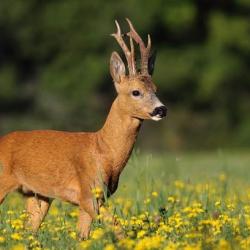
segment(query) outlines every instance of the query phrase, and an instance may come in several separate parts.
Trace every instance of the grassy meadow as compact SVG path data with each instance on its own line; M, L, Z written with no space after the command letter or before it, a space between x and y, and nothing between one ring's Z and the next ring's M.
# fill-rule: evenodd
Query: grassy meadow
M182 249L186 250L213 249L250 249L250 155L248 151L234 152L225 152L219 150L215 152L175 153L163 155L134 153L130 161L121 176L119 188L115 195L111 197L107 203L107 207L103 209L95 222L89 240L79 241L77 237L76 224L78 213L77 207L58 201L54 201L47 217L37 235L32 235L29 231L24 229L24 224L27 217L22 199L19 194L14 193L8 196L0 209L0 249L22 250L27 249L103 249L107 250L122 249L163 249L167 250ZM114 225L111 218L102 215L105 209L110 210L118 223ZM94 194L98 196L98 191Z

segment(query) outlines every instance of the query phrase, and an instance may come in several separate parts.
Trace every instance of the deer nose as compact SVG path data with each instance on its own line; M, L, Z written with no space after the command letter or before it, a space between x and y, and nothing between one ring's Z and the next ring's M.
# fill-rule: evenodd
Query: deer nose
M164 106L159 106L161 107L156 107L153 112L152 115L155 116L157 115L161 117L161 118L166 116L167 114L167 108Z

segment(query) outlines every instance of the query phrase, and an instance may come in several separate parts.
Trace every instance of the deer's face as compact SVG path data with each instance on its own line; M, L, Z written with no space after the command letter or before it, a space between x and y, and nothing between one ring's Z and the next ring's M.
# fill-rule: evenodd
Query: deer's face
M120 27L116 20L117 32L111 35L115 37L115 38L122 49L125 55L127 61L128 75L126 75L126 69L124 63L117 52L112 53L110 61L110 72L114 82L118 95L118 100L121 111L126 113L132 117L140 119L150 119L158 121L159 120L166 116L167 110L165 106L160 101L156 95L156 88L151 77L153 72L155 57L156 55L150 56L151 44L150 36L148 34L148 42L146 47L142 39L138 34L129 19L126 19L131 30L126 34L129 38L130 44L130 51L123 38ZM135 50L133 40L139 45L141 57L141 67L139 71L136 69Z
M123 62L118 54L114 52L111 57L110 71L113 78L118 95L119 108L125 113L132 117L140 119L150 119L158 121L165 117L167 113L167 109L161 102L156 95L156 87L152 80L150 75L145 76L141 75L137 75L133 77L125 76L125 67Z

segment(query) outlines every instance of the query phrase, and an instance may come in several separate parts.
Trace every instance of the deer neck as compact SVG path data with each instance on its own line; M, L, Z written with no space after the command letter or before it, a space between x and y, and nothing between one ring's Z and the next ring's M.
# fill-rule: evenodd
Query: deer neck
M131 153L139 131L142 122L138 119L134 118L123 112L119 107L119 101L117 97L112 105L112 106L105 123L102 129L98 132L99 138L99 145L103 151L107 153L110 158L111 163L107 170L112 172L113 175L119 175L127 162Z

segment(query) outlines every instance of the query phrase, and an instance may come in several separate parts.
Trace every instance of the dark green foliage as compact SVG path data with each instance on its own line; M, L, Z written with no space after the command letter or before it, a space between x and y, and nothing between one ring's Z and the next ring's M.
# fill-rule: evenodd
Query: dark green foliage
M110 53L114 50L121 51L109 34L115 31L114 19L119 19L124 30L128 29L123 18L130 17L139 31L146 39L147 32L151 34L158 57L156 63L154 78L163 100L170 109L169 119L161 124L161 129L156 131L153 124L147 125L143 140L145 145L153 146L161 144L162 148L184 148L230 146L250 146L250 123L249 119L250 103L250 76L249 72L250 62L250 5L248 0L228 1L196 1L192 0L176 1L164 0L146 1L103 1L99 0L83 1L69 1L1 0L0 6L0 134L13 130L45 128L79 130L97 129L101 126L114 96L114 92L108 66ZM161 135L162 143L156 140Z

